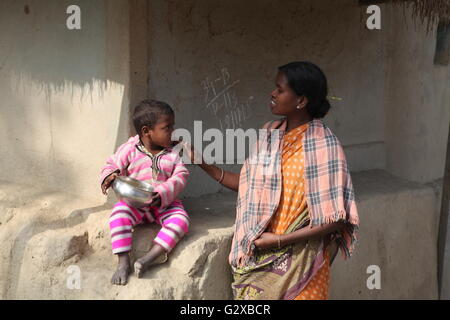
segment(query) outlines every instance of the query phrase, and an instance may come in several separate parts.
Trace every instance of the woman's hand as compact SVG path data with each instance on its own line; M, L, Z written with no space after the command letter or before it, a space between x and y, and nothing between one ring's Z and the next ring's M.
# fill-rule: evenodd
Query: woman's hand
M255 246L259 249L265 249L278 248L279 242L281 235L277 235L273 233L267 232L265 232L261 234L261 235L258 239L254 240L254 242Z
M218 167L212 164L205 163L203 158L201 154L197 151L195 149L190 143L179 140L178 144L182 145L183 149L182 149L186 154L190 160L192 164L196 164L203 170L211 177L218 182L222 178L221 184L226 187L234 191L238 191L239 185L239 180L240 174L227 171L223 171Z
M185 142L181 140L178 142L182 145L183 149L183 152L186 152L186 154L190 160L191 162L191 164L201 164L203 163L203 159L201 154L193 147L193 145L188 142Z

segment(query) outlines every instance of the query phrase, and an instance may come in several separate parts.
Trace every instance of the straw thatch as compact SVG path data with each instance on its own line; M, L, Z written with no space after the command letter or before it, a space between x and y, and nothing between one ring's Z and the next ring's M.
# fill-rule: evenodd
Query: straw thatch
M450 20L450 0L387 0L395 4L402 5L406 8L412 6L413 18L415 19L419 19L421 23L425 23L427 26L427 31L430 31L436 23Z

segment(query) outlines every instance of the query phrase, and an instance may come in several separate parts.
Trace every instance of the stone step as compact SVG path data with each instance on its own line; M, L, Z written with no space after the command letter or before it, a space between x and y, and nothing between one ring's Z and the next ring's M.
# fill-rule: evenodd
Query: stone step
M110 278L116 267L116 257L111 254L108 221L111 210L111 204L100 205L95 202L77 198L65 193L45 192L20 186L0 183L0 240L3 244L0 250L0 285L1 299L231 299L231 274L228 260L235 216L236 192L224 192L183 199L185 207L191 217L189 232L173 251L166 263L153 267L141 279L131 276L127 286L115 286L110 284ZM352 174L361 222L360 239L352 258L346 262L338 255L332 267L330 298L349 299L374 299L419 298L432 299L437 297L436 266L436 251L438 207L438 189L397 178L381 170L371 170ZM135 228L133 258L140 257L150 249L151 241L158 230L157 225L142 225ZM381 273L381 289L370 290L367 286L367 268L372 265L380 266ZM73 281L79 271L80 289L74 288ZM14 193L19 191L25 196L14 201Z

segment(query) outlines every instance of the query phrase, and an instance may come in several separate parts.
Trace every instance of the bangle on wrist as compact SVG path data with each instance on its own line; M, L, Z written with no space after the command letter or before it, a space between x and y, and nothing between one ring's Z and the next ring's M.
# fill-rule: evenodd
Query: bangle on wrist
M221 171L221 176L219 180L218 179L218 183L222 183L225 173L223 169L221 168L220 167Z

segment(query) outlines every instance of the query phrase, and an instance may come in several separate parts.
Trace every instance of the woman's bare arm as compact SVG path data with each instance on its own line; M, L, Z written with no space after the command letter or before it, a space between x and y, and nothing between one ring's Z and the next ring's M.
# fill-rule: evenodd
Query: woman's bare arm
M183 150L186 151L188 156L193 164L197 164L201 168L210 176L217 181L221 180L222 174L222 169L214 165L205 163L205 162L201 154L198 153L191 144L186 142L182 142ZM221 184L228 188L237 192L239 187L239 174L228 171L223 171L223 176Z
M311 238L322 237L329 234L341 229L344 225L344 222L340 221L338 222L330 223L323 225L310 228L308 227L300 229L291 233L282 235L280 240L282 246L294 243L305 240Z
M306 240L311 238L320 237L327 235L343 228L345 223L341 221L311 228L305 227L291 233L287 234L279 235L272 233L268 232L264 232L259 238L254 241L254 244L259 248L264 249L281 247L287 245Z
M224 174L223 179L221 183L226 187L237 192L239 187L239 174L224 170ZM202 160L202 163L198 165L201 168L209 175L218 182L221 177L222 173L222 170L218 167L217 166L205 163Z

